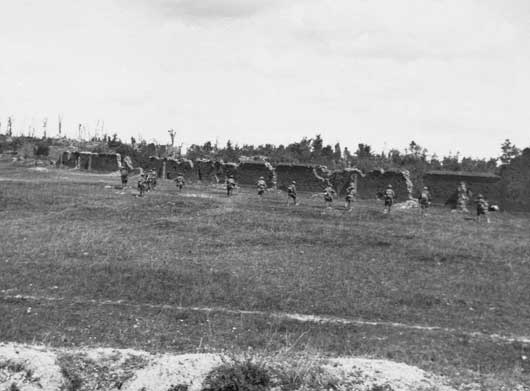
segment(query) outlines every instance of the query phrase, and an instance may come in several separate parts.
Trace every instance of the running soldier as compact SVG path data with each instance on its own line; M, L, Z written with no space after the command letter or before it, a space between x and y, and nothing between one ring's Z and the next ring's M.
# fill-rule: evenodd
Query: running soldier
M477 208L477 220L480 224L482 217L485 217L487 223L489 224L490 220L488 212L489 208L489 204L482 194L478 194L477 199L475 200Z
M150 174L149 175L149 179L150 189L154 190L157 184L157 173L156 169L152 169Z
M357 194L357 190L354 182L351 182L347 188L346 191L345 203L345 207L347 210L351 210L351 204L356 198Z
M384 213L390 213L391 208L394 202L394 198L396 197L391 184L389 184L383 195L385 208L384 209Z
M429 190L427 186L425 186L421 192L419 197L418 198L418 202L420 210L420 214L424 217L426 209L430 206L431 202L431 195Z
M333 200L333 195L337 194L336 193L331 186L328 185L324 190L324 199L326 206L327 209L331 209Z
M227 196L229 197L232 195L233 191L236 187L236 183L234 178L233 175L230 175L226 182Z
M151 172L149 171L147 171L143 174L144 178L144 182L145 192L149 192L151 189L152 181L151 176Z
M147 186L148 186L146 178L146 174L142 173L139 178L137 185L138 190L139 192L139 196L142 197L147 190Z
M298 205L297 200L296 182L294 181L292 181L291 185L288 186L287 191L288 198L287 201L287 206L289 206L290 202L291 198L292 199L295 206Z
M262 199L265 191L267 187L267 185L265 181L263 176L261 176L258 181L256 185L257 187L258 196Z
M126 187L128 182L128 170L125 166L120 168L120 173L121 179L122 189Z
M183 175L179 173L175 179L176 186L179 192L182 191L183 188L185 184L185 179Z

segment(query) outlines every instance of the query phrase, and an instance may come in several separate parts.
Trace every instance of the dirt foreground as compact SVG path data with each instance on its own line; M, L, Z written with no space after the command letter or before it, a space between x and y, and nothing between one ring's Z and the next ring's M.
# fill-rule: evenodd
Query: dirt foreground
M0 345L0 390L16 390L25 391L44 390L48 391L63 390L97 390L154 391L196 391L204 389L204 380L211 371L237 362L239 358L218 354L152 354L143 351L105 348L59 349L45 347L6 343ZM335 379L333 389L367 391L379 390L383 391L455 391L444 385L441 379L415 367L389 361L349 357L345 358L311 359L309 364L306 356L304 362L282 361L277 358L271 357L266 360L256 357L256 362L278 368L289 367L291 371L295 368L296 376L302 378L311 371L320 379ZM306 376L313 384L302 384L297 388L308 390L315 389L315 376ZM286 388L279 385L269 387L278 391Z

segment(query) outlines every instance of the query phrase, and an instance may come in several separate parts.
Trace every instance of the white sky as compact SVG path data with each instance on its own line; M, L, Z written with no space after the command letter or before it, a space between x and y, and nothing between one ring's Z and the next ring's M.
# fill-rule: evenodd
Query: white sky
M14 115L16 131L35 127L39 135L43 117L48 117L49 132L56 133L58 113L62 113L64 129L69 136L77 135L77 123L83 123L91 133L99 120L104 120L106 132L116 132L124 139L141 134L145 140L169 141L167 129L175 128L178 142L186 145L218 139L223 145L228 138L237 143L287 143L321 133L326 143L338 142L354 150L358 142L368 143L378 151L395 147L402 149L412 140L438 154L456 152L477 157L498 156L501 142L507 137L520 147L530 146L530 0L118 0L0 0L0 119L4 133L8 115Z

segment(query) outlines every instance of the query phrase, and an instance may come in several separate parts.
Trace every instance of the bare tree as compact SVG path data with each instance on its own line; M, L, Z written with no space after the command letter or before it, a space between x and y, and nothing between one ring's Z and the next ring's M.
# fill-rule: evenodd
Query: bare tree
M7 128L7 133L5 133L9 136L12 136L12 128L13 120L11 116L8 117Z
M62 116L60 113L58 116L58 133L59 137L61 137L62 129Z
M168 129L168 132L171 138L171 147L175 146L174 145L174 143L175 135L176 133L174 129L170 129L169 131Z
M47 118L44 118L42 125L43 129L43 138L46 138L47 134L47 120L48 122Z

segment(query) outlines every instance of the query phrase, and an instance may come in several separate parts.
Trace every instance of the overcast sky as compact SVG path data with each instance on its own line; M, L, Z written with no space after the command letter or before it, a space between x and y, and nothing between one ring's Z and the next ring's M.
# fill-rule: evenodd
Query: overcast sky
M132 136L167 142L170 127L177 131L177 141L186 145L218 139L223 145L228 138L237 143L287 143L320 133L328 144L337 142L354 149L359 142L369 143L376 150L402 149L412 140L438 154L456 152L477 157L497 156L500 143L507 137L521 147L530 145L530 0L123 0L0 0L0 119L3 133L9 114L14 116L16 130L41 129L42 119L48 117L49 132L56 133L58 114L62 114L67 135L77 135L77 123L83 123L92 134L99 120L104 122L106 132L117 132L124 140Z

